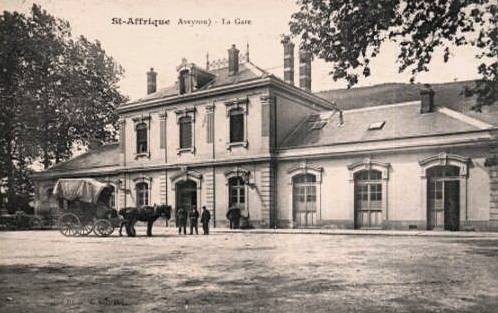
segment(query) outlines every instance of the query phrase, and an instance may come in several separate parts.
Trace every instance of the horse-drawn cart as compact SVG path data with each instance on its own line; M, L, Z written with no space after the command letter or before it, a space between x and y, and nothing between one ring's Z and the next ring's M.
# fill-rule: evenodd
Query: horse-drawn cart
M115 209L108 207L108 197L113 195L105 191L113 187L93 179L83 178L85 179L59 179L54 189L54 195L65 200L65 206L61 208L63 212L58 221L59 230L65 236L86 236L94 232L96 235L104 237L109 236L113 233L115 227L121 226L121 220Z

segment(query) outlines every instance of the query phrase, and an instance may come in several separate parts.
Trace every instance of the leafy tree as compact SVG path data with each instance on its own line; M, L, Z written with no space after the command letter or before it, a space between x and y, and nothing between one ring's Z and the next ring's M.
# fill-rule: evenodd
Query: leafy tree
M54 17L37 5L33 5L30 15L4 11L0 16L0 90L2 98L2 108L0 112L0 178L10 203L15 199L17 193L31 192L29 185L30 172L28 168L36 160L41 160L45 168L70 157L75 144L87 144L95 139L101 142L114 140L117 117L114 108L127 99L119 91L117 84L124 73L122 69L105 51L98 41L92 42L81 36L76 39L72 38L69 22Z
M397 60L400 72L410 69L413 83L416 73L430 70L428 66L435 51L442 50L445 63L451 56L451 49L455 46L470 45L478 49L477 58L481 60L478 70L481 78L472 92L479 96L475 109L479 110L484 105L490 105L498 99L497 61L498 57L498 7L495 0L373 0L369 1L359 0L297 0L299 10L291 16L290 31L292 35L300 37L302 41L301 47L310 51L316 56L334 65L331 73L333 80L346 79L350 88L357 83L359 74L366 77L371 74L370 61L378 55L382 43L388 40L396 42L401 47Z

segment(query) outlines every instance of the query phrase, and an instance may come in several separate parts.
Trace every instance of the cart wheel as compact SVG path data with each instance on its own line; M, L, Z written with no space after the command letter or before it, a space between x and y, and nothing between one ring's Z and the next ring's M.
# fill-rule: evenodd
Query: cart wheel
M94 225L94 230L95 234L99 236L104 237L110 236L113 232L114 231L114 227L112 225L109 221L104 219L99 219L101 220L97 220Z
M80 224L81 226L80 221L78 217L74 214L70 213L66 213L61 216L58 222L60 232L65 236L78 236L79 234Z
M82 223L82 224L79 230L79 235L82 236L88 236L94 229L94 225L93 221L90 221L86 223Z
M42 229L43 225L41 218L37 217L32 217L30 220L30 229L38 229L36 230Z

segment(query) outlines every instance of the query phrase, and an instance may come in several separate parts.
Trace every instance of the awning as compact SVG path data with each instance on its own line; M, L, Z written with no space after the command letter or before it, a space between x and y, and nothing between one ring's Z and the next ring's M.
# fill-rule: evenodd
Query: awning
M103 189L109 186L108 184L100 182L94 179L88 178L82 178L78 179L59 179L54 187L53 194L58 197L71 201L77 200L88 203L97 203L99 196Z

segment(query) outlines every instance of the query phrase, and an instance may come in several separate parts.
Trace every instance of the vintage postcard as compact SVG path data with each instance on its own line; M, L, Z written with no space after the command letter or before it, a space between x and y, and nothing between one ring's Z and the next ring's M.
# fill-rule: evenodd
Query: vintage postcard
M265 1L133 0L2 0L0 10L0 312L496 312L498 304L498 61L497 0L435 1L269 0Z

